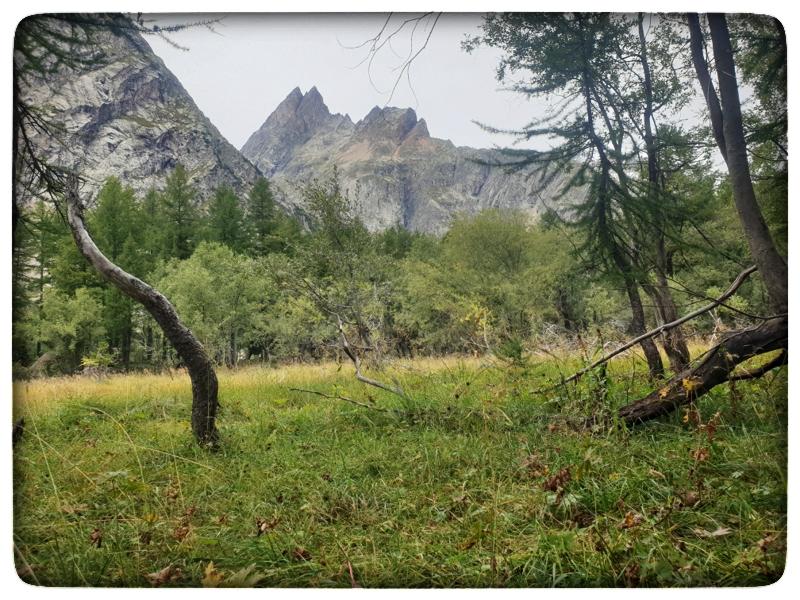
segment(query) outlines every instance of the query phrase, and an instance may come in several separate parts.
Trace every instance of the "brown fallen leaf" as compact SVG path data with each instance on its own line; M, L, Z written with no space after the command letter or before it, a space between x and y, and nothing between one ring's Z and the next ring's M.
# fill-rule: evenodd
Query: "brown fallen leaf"
M683 423L690 424L696 427L700 426L702 422L702 418L700 413L694 405L693 405L684 409Z
M721 414L718 410L709 420L708 422L700 426L700 430L704 430L706 432L708 441L711 442L714 437L718 427Z
M264 574L255 571L256 565L253 564L227 576L221 586L221 587L232 588L252 588L266 577Z
M216 568L212 560L207 565L204 570L204 575L201 581L201 586L208 588L214 588L219 587L223 580L222 573L216 569Z
M164 489L164 494L168 501L173 502L178 498L179 494L179 489L171 484Z
M689 508L694 507L700 500L700 494L694 491L689 490L679 495L680 503L681 506Z
M705 447L702 447L697 449L692 452L692 456L696 462L702 462L706 461L709 457L710 453L709 449Z
M269 521L263 518L256 518L257 532L257 537L275 528L279 521L279 517L275 516Z
M191 527L187 525L180 525L174 529L172 534L173 538L180 542L181 542L190 534Z
M477 542L478 541L474 538L470 538L459 545L459 549L462 550L468 550L475 546Z
M622 529L629 529L638 525L643 522L643 517L639 514L633 511L628 511L625 515L622 521L619 526Z
M623 573L624 580L627 587L637 587L640 583L640 568L638 564L632 563L626 567Z
M594 522L595 518L592 514L587 511L579 511L572 517L572 521L575 523L578 528L585 528L589 526Z
M100 548L102 544L102 531L98 528L94 528L89 537L89 540L92 545L98 548Z
M555 492L564 488L571 478L569 467L565 467L552 477L543 483L543 489L547 491L551 491Z
M535 453L526 457L522 462L522 466L527 472L530 477L536 478L548 475L549 473L549 468L543 463L539 454Z
M777 538L776 534L771 534L766 536L757 542L757 546L762 552L766 553L770 547Z
M305 548L301 547L296 547L289 551L284 553L294 561L311 561L311 555Z
M728 535L732 533L731 529L727 527L720 527L712 532L703 529L697 528L693 529L693 532L700 537L707 538L713 538L720 537Z
M180 568L171 564L159 571L145 575L145 577L150 584L155 587L178 580L182 578L182 572Z

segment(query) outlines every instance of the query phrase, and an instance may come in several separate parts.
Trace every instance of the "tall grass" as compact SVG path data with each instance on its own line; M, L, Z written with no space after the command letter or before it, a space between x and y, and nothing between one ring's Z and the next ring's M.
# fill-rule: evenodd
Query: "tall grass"
M220 373L222 450L211 454L193 445L189 424L190 388L185 374L117 375L98 380L78 376L16 383L13 410L26 419L25 435L15 451L15 560L24 580L45 585L144 586L156 584L196 586L216 572L224 579L252 565L259 586L484 586L761 585L779 578L785 557L786 468L786 369L757 381L717 388L697 405L698 413L678 414L635 429L573 430L560 418L627 403L650 389L639 362L631 357L614 361L605 380L590 375L574 386L540 395L543 381L555 381L581 362L573 358L539 360L529 367L507 367L476 359L423 359L398 363L380 377L398 379L410 397L405 400L355 382L347 364L300 365L273 369L252 367ZM389 411L378 411L288 388L302 388L351 398Z

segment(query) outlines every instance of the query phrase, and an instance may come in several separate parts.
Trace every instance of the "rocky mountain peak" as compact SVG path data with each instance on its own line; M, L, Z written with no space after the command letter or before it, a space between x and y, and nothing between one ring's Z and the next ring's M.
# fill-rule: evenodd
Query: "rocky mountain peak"
M440 233L446 230L455 213L474 214L486 208L515 209L532 216L539 213L545 201L558 196L563 177L544 183L530 168L509 174L504 167L491 167L490 163L505 160L498 151L456 147L449 141L431 137L425 119L419 119L414 109L375 106L355 125L347 115L331 115L318 90L314 87L304 94L294 89L242 149L243 153L270 177L285 205L302 215L305 201L299 190L303 183L328 176L337 168L341 186L354 202L358 215L370 229L377 230L399 225L413 230Z
M296 115L300 122L310 129L314 129L319 126L327 122L332 116L323 100L323 99L316 87L312 87L302 98L297 108Z
M365 138L372 142L389 142L399 146L420 122L423 126L417 133L424 132L427 136L427 127L423 121L418 121L415 111L410 108L404 108L388 107L382 108L375 106L364 118L356 124L355 130L358 137Z
M307 141L320 130L346 119L340 115L332 115L317 88L313 87L304 94L296 86L269 116L260 128L252 134L242 148L244 155L255 155L259 157L257 166L268 175L285 165L293 150Z

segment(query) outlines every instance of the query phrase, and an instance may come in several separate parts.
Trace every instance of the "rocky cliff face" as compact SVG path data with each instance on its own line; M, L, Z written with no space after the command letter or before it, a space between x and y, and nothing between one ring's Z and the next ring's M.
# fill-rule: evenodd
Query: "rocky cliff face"
M93 33L93 41L106 57L76 72L69 70L22 86L21 96L30 105L47 108L49 120L64 127L59 141L41 136L33 140L50 162L78 170L87 181L84 193L90 199L108 177L114 175L139 192L163 187L165 178L178 162L184 164L198 193L197 201L202 202L215 187L225 183L243 194L259 174L258 170L229 143L199 109L178 80L152 51L142 36L133 31L120 35L107 30Z
M353 201L360 217L370 229L378 230L398 225L417 231L441 233L447 229L453 216L459 213L474 214L488 208L518 209L535 217L549 200L553 199L565 182L558 177L545 186L531 169L510 172L506 167L490 165L498 162L507 163L509 159L498 151L456 147L449 141L430 137L424 118L420 120L412 109L374 107L360 122L353 123L349 116L330 113L317 89L313 88L304 94L296 87L243 146L242 153L271 178L283 195L284 204L301 212L303 202L297 184L331 174L335 165L338 169L341 184Z

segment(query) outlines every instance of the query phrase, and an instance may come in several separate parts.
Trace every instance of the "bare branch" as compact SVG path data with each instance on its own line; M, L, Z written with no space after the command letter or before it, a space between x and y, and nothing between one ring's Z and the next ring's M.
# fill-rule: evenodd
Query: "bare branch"
M548 391L578 379L583 375L646 339L654 337L676 327L705 313L722 304L725 300L732 296L747 278L751 274L757 270L757 266L751 266L739 274L728 289L720 296L711 303L676 320L662 325L635 338L577 372L557 385L542 391Z
M345 333L343 321L339 315L336 315L343 350L354 364L356 378L363 383L379 388L404 398L408 398L405 392L399 387L392 386L366 376L361 371L361 362L359 356L352 347Z
M332 395L322 392L314 390L299 388L287 388L290 391L305 393L317 395L329 399L337 399L362 407L381 412L389 413L394 411L383 408L363 403L341 395Z
M773 369L787 364L788 360L788 353L786 350L782 350L775 358L769 361L757 369L752 371L745 371L741 373L733 374L729 377L729 381L741 381L759 378Z

